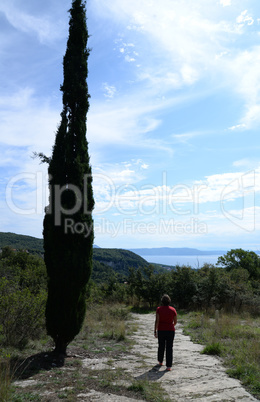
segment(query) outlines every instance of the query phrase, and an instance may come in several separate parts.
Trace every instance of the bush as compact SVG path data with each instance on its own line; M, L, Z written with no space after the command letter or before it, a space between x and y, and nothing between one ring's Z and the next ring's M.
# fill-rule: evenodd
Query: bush
M216 355L220 356L221 354L221 346L219 342L216 342L208 345L203 349L201 353L203 354L212 355Z
M17 283L13 280L9 280L5 278L0 278L0 332L2 344L6 346L12 346L20 348L24 348L29 340L30 339L37 339L42 333L44 326L44 314L46 299L46 291L41 291L36 295L32 293L28 288L20 289Z

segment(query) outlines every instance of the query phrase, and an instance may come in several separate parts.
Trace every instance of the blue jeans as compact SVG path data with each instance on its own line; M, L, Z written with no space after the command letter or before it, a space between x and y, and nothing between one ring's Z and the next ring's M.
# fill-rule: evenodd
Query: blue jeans
M158 361L162 363L163 361L165 349L166 349L166 366L168 367L172 367L173 355L173 344L175 333L175 331L158 331Z

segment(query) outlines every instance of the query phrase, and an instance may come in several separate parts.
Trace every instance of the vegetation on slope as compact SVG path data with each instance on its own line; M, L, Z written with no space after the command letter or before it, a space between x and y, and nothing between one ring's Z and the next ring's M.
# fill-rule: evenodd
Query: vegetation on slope
M124 256L133 255L119 253L114 249L110 255L99 250L99 258L105 262L94 260L94 270L88 288L88 310L92 305L94 309L119 302L124 305L155 308L159 303L162 293L169 293L177 310L193 311L189 331L198 330L198 337L206 346L205 353L218 354L225 359L230 375L240 379L252 393L259 396L258 382L259 364L259 327L260 305L260 281L257 260L253 267L252 262L256 257L247 251L232 250L219 261L223 268L206 264L199 271L183 266L170 271L165 270L159 271L152 265L133 267L129 266L128 273L122 274L120 270L116 271L108 264L114 256L116 257L115 268L122 258L125 266ZM46 299L46 271L43 258L24 251L15 251L9 247L5 247L0 254L0 370L2 361L10 360L6 355L29 354L29 347L34 344L37 352L40 344L46 346L45 319L44 314ZM112 329L111 320L105 337L118 339L125 337L123 325ZM219 310L218 322L214 321L215 310ZM52 348L50 343L45 348ZM88 327L91 322L85 322Z
M186 334L190 335L193 341L205 345L202 353L212 355L216 355L222 358L227 369L227 373L232 377L239 379L246 388L256 397L260 397L260 318L256 318L252 319L249 314L245 313L241 314L229 314L217 312L214 314L205 315L200 312L188 314L185 318L185 330Z
M143 268L148 265L146 260L130 251L121 249L109 249L99 248L93 250L93 260L102 263L111 267L116 272L124 275L128 275L130 267L137 268Z
M43 240L31 236L23 235L19 235L14 233L8 232L0 232L0 249L1 249L6 246L10 246L12 249L19 250L26 250L31 253L34 253L43 254L44 250L43 249Z

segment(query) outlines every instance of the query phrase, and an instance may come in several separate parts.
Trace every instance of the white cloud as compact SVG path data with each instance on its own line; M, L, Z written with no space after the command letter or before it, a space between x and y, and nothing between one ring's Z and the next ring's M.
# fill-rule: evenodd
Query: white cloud
M198 72L189 65L184 65L181 69L181 75L185 84L193 84L196 80L197 82L198 76Z
M135 56L136 57L138 56L138 52L137 52L134 50L133 50L135 46L133 43L128 43L124 42L122 38L118 38L120 39L116 39L115 42L118 47L120 53L125 55L124 60L127 62L135 62L136 60Z
M232 131L240 129L241 131L241 129L245 129L246 128L246 124L242 123L244 124L239 124L229 127L229 130L233 130Z
M156 185L139 185L142 176L139 172L132 168L123 169L117 165L118 170L112 169L106 169L102 180L107 181L107 186L101 185L101 193L106 186L106 199L102 198L103 208L105 202L109 203L109 208L116 208L117 212L123 211L125 213L151 216L153 213L159 216L173 214L180 217L191 216L195 216L201 213L200 210L204 204L211 203L215 203L218 212L232 220L232 216L241 216L242 212L239 202L243 201L243 210L248 210L254 208L255 204L255 194L260 193L260 167L253 170L241 172L218 174L206 177L205 180L195 181L189 185L180 183L174 186L170 186L166 184ZM238 206L234 207L234 202L239 201Z
M249 11L245 10L237 17L236 21L238 21L236 22L243 25L246 24L250 26L251 25L253 25L254 21L254 20L249 14L248 16L248 12Z
M31 15L21 10L17 6L13 6L11 2L3 2L0 6L0 10L4 13L9 23L16 29L22 32L29 33L34 33L38 36L41 43L49 43L59 39L64 36L66 27L66 22L59 18L53 18L49 16L39 16Z
M225 70L225 79L230 81L226 84L230 86L231 90L236 92L244 102L244 106L242 110L242 114L239 123L229 128L232 130L241 129L250 129L260 123L260 72L259 68L260 56L260 46L255 46L236 53L233 57L227 57L221 61L223 70Z
M125 96L117 97L110 100L110 102L101 102L92 100L91 107L88 116L88 136L92 149L99 150L110 145L134 147L140 149L151 149L172 152L171 148L164 139L158 138L151 138L151 134L161 126L161 119L157 117L164 108L168 108L175 102L159 99L155 101L152 93L149 97L149 92L144 90L142 94L138 93L138 97L135 92L129 93Z
M244 123L242 124L249 128L252 128L256 123L259 124L260 122L260 104L249 104L246 109L246 111L245 115L243 119Z
M21 146L28 147L35 146L40 147L39 151L48 152L51 148L53 144L56 129L60 120L59 115L60 111L56 110L49 103L47 99L45 100L36 101L34 97L34 91L29 88L24 88L11 95L0 97L0 103L1 107L0 114L0 140L2 143L14 146Z
M112 85L109 85L106 83L103 84L103 89L105 92L104 96L111 99L112 98L113 98L116 92L116 87Z
M115 19L121 26L121 37L118 41L119 47L123 53L126 61L134 62L136 58L133 52L129 54L130 44L137 50L139 67L135 72L138 82L142 82L158 93L166 94L173 90L180 89L200 82L205 82L215 76L215 86L221 85L233 92L239 93L245 104L241 119L231 127L232 130L252 127L252 125L259 124L258 111L260 92L259 46L253 46L249 43L246 50L240 50L240 37L243 42L243 35L247 26L253 25L254 19L246 9L237 17L237 8L233 7L232 0L220 0L220 4L224 7L229 6L229 13L220 12L219 4L204 0L180 2L176 0L163 0L163 4L153 0L148 3L138 1L116 0L110 3L103 0L97 0L96 9L103 16ZM132 27L130 33L125 30L125 26Z
M249 170L258 169L260 165L260 160L252 158L244 158L233 162L233 166L235 167L242 168Z
M129 56L130 55L126 55L125 58L126 61L129 62L133 62L136 60L134 58Z
M228 51L222 51L222 52L216 55L215 56L216 61L217 60L227 55L228 53Z
M224 7L232 5L231 4L231 0L220 0L220 4Z
M168 85L172 82L173 86L191 84L198 80L202 71L209 65L211 65L215 55L224 51L221 41L226 41L225 33L233 28L227 22L219 21L215 22L212 18L212 13L214 14L212 7L205 7L201 6L199 14L197 5L193 1L181 2L169 0L164 0L163 5L154 0L147 3L136 0L130 1L122 1L106 2L103 0L99 0L98 7L100 12L102 4L102 13L110 13L108 14L122 23L123 27L126 23L130 26L139 28L136 35L135 31L132 36L136 41L136 47L141 43L143 51L146 47L149 51L141 54L142 64L141 78L157 77L158 79L165 80L165 76L173 77L173 81L168 79ZM159 56L160 63L157 62Z
M141 168L146 170L147 169L149 168L149 165L144 163L144 164L141 165Z
M208 136L213 133L208 130L206 131L193 131L180 134L173 134L172 137L174 141L175 142L179 143L188 144L190 140L195 139L198 137L203 136Z

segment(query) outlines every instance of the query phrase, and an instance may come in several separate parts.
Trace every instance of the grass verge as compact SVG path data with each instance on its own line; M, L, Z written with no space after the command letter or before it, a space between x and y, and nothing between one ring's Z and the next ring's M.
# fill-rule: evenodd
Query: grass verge
M1 351L1 355L5 356L5 365L1 366L1 390L0 401L6 402L12 401L16 402L31 401L50 401L65 400L69 402L78 400L77 395L82 393L87 394L92 390L104 393L109 393L157 402L166 401L161 386L143 381L137 381L124 370L116 367L114 361L123 359L133 345L128 336L136 330L136 323L131 320L130 309L119 304L104 305L88 305L85 322L81 332L68 347L68 357L61 361L51 353L52 345L50 339L30 343L22 352L16 349ZM107 361L105 369L94 370L91 362ZM18 385L21 380L22 384Z
M260 399L260 319L247 316L221 314L216 316L204 315L201 313L190 313L185 316L184 321L185 333L190 336L193 341L206 345L202 353L221 356L227 369L227 373L232 377L239 379L244 386L251 394Z
M10 400L11 392L11 382L12 380L10 370L10 366L8 357L3 358L1 355L0 362L0 401L5 402L6 402Z

